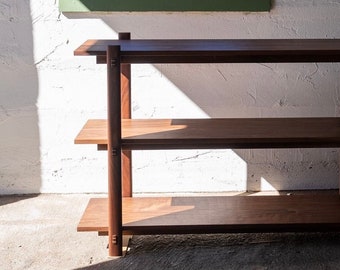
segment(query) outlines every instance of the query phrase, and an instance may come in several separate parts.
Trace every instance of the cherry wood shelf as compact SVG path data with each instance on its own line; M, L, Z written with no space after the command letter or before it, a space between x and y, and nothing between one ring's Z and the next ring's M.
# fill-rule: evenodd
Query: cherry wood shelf
M272 196L251 196L173 197L123 198L123 234L166 234L189 233L210 233L241 232L310 231L340 231L340 196L336 194L328 195L314 194L310 195ZM102 234L108 231L107 209L108 205L107 198L92 198L89 203L78 225L78 231L96 231Z
M171 149L226 148L274 148L311 147L340 147L340 118L266 118L248 119L243 119L134 119L124 119L122 122L122 148L134 150L143 149ZM75 139L75 144L94 144L101 145L103 149L107 143L107 120L92 119L88 121Z
M109 46L120 46L121 57L120 58L121 63L128 63L132 64L145 63L240 63L291 62L340 62L340 39L251 39L245 40L239 39L223 40L219 39L209 40L202 40L198 39L196 40L88 40L75 50L73 54L82 56L93 55L97 56L97 63L106 63L106 51Z

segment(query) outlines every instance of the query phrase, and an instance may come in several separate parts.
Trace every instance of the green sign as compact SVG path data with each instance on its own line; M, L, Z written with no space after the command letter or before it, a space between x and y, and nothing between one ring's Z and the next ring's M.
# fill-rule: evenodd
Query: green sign
M122 11L249 11L269 11L271 6L271 0L59 0L60 12L79 12Z

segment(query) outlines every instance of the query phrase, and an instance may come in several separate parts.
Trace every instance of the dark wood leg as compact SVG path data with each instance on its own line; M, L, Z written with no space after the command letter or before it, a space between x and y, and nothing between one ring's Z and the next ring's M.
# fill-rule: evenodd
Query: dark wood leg
M124 119L131 119L131 64L121 64L121 106L122 104L121 111L121 117ZM132 197L132 152L128 150L124 150L122 154L122 185L123 191L122 197ZM130 33L119 33L119 40L130 40Z
M120 47L121 46L109 46L107 52L107 62L108 94L108 176L108 214L109 252L109 256L122 256L122 193L121 176L122 176L121 163L121 83Z

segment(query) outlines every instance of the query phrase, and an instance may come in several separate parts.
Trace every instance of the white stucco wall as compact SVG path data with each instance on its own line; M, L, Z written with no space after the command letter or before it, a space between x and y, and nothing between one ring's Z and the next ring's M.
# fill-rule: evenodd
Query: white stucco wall
M93 57L73 57L73 50L86 39L117 38L117 32L130 32L134 38L340 38L340 1L276 0L271 11L267 13L116 13L78 14L60 14L56 0L0 0L0 194L48 192L105 192L107 184L106 177L106 152L97 152L95 146L73 145L73 139L88 118L106 118L105 65L96 65ZM143 65L133 66L133 117L153 118L164 117L192 118L199 117L278 117L339 116L340 100L340 65L331 63L305 64L255 64L183 65ZM210 191L337 188L338 184L338 149L286 149L250 150L134 151L134 192L195 192Z

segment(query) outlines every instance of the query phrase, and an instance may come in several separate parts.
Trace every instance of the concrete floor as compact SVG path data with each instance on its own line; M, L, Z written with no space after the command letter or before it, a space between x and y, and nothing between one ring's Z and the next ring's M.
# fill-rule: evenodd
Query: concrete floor
M112 259L107 257L107 237L98 237L96 233L76 233L76 227L80 217L91 195L40 195L38 196L8 196L0 197L0 270L16 269L139 269L251 269L340 269L340 233L286 234L230 234L218 235L134 236L130 242L129 249L125 257Z

